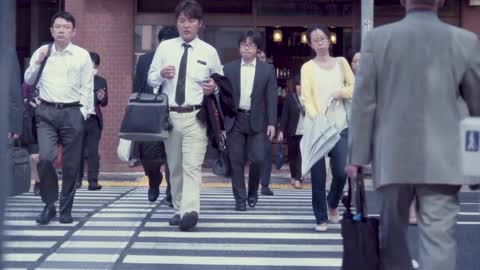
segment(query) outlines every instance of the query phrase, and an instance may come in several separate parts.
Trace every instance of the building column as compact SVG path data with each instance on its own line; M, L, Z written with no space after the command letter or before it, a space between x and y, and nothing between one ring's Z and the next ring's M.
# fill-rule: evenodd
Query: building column
M135 0L104 0L100 1L82 0L65 0L65 10L73 14L77 21L76 37L73 42L89 51L95 51L102 57L98 74L107 80L109 93L109 105L102 109L104 117L104 126L100 146L101 166L100 171L107 172L131 170L127 164L121 162L118 158L116 152L119 140L118 135L119 130L129 96L132 92L134 60L134 26Z
M373 29L374 25L374 0L362 0L361 3L361 32L361 37L363 42L365 35L366 31L367 32L372 29Z

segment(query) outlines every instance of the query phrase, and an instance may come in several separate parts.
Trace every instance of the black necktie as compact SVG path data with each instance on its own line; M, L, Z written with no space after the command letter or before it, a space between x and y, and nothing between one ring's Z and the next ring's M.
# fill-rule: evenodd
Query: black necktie
M177 83L176 90L175 100L178 106L180 106L184 104L185 100L185 95L186 73L186 69L188 58L188 50L191 46L189 44L183 43L182 45L184 48L184 52L181 59L178 74L178 79Z

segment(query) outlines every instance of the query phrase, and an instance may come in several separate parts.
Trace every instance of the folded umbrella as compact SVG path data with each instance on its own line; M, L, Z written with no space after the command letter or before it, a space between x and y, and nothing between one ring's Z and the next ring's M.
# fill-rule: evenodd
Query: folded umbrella
M313 119L305 118L304 123L304 133L300 145L302 160L302 176L304 176L310 171L314 164L329 153L340 139L340 132L323 114Z

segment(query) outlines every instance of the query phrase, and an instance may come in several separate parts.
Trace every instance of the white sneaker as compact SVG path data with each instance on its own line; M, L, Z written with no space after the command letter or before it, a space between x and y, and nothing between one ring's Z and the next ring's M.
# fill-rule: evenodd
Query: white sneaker
M327 223L323 223L315 226L315 231L322 232L326 232L328 229L328 225Z

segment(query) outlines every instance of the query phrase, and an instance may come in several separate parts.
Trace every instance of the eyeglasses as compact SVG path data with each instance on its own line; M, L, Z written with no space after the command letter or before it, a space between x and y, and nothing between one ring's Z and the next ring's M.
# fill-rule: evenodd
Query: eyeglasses
M252 48L256 47L256 44L255 43L247 42L241 42L240 45L240 47L247 48Z

